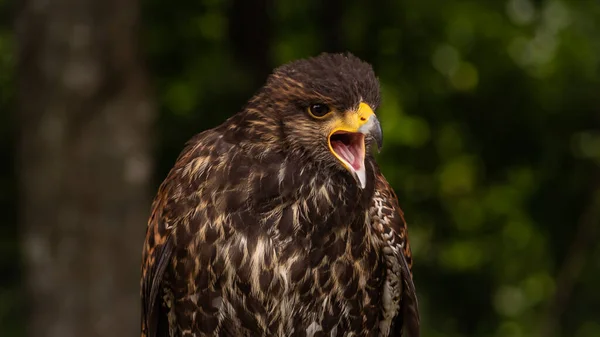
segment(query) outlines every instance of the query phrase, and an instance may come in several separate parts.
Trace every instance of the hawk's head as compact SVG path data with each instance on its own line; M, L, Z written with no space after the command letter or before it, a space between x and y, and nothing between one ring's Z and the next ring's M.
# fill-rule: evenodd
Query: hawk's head
M371 66L351 54L322 54L318 57L295 61L277 68L269 78L262 94L268 96L272 108L270 112L277 115L282 126L285 140L292 150L296 150L306 156L305 160L315 160L327 166L349 171L361 188L365 188L366 184L365 156L373 145L380 149L382 142L382 134L379 122L374 112L380 101L380 93L379 84Z

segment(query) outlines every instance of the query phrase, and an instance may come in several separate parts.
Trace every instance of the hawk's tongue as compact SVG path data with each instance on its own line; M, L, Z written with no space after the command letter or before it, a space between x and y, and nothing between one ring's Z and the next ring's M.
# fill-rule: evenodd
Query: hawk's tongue
M349 164L350 164L355 171L358 171L362 168L364 160L360 145L355 142L347 145L340 141L332 141L331 145L333 149L336 153L339 156Z

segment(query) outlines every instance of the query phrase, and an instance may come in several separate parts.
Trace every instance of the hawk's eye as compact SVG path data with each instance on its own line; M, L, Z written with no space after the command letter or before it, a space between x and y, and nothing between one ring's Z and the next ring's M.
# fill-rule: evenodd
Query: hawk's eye
M326 115L331 111L329 107L330 106L328 106L324 104L314 104L309 107L309 113L313 116L319 118L317 117L322 117Z

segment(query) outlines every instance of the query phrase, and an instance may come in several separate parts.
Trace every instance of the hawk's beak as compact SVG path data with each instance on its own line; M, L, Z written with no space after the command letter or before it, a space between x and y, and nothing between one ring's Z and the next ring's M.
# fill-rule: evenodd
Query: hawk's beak
M375 114L372 114L368 119L366 123L361 126L358 131L364 134L368 137L371 137L375 142L378 151L380 150L383 144L383 136L381 127L380 123Z
M365 157L365 138L374 140L378 150L381 148L383 139L380 124L376 116L370 106L365 103L360 103L359 108L354 111L348 111L340 118L334 121L333 128L329 135L329 148L332 153L343 165L347 169L351 172L359 184L361 188L365 188L366 184L366 173L364 161Z

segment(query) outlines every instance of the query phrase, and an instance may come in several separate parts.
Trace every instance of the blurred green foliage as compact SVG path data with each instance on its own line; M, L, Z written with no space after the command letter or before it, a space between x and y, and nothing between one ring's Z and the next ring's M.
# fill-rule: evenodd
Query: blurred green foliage
M282 63L326 51L349 51L373 64L382 84L383 102L379 110L386 140L378 159L388 180L394 185L407 217L415 262L415 279L422 309L423 336L535 336L548 324L557 323L556 336L600 337L600 248L596 243L598 230L578 232L581 228L600 228L600 5L597 0L419 1L329 1L203 0L170 2L149 0L143 1L142 47L159 105L156 187L164 177L187 139L197 132L217 125L236 112L264 81L270 69ZM5 110L11 107L13 66L11 26L0 26L0 109ZM0 283L0 335L20 335L19 320L7 320L19 305L17 297L2 289L9 283ZM3 268L10 262L12 275L18 271L13 227L2 228L0 263ZM0 114L0 147L5 154L13 132L9 115ZM563 287L557 278L563 270L572 270L573 286ZM1 189L0 201L14 207L14 189ZM558 293L567 298L556 316L549 309ZM0 170L2 186L12 186L13 175L4 167ZM570 269L570 255L574 253L579 268ZM247 8L264 9L244 13Z

